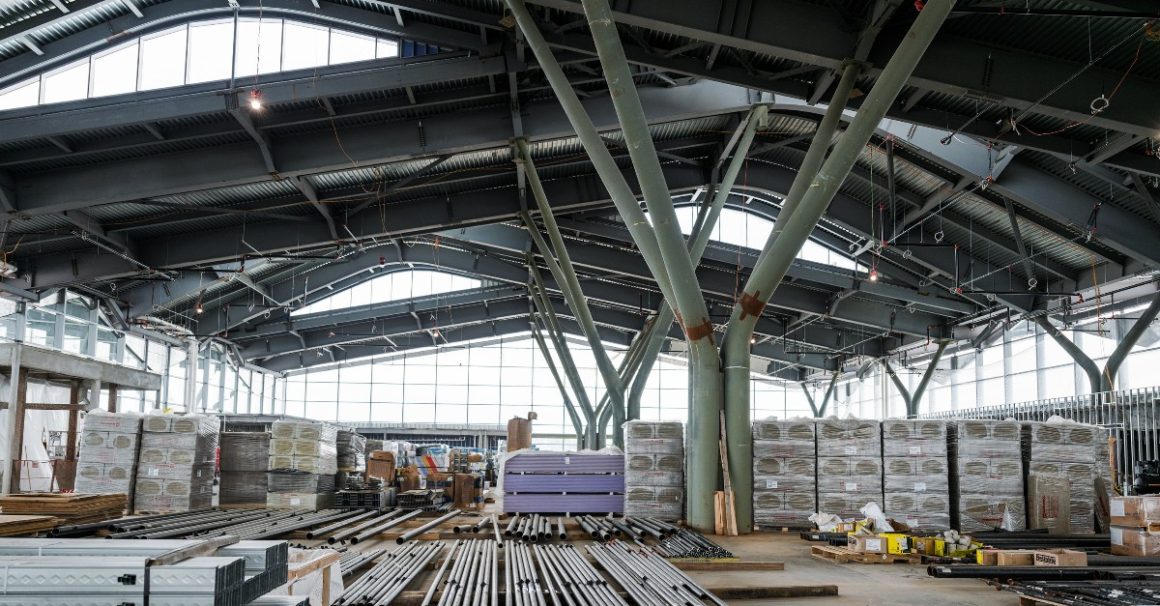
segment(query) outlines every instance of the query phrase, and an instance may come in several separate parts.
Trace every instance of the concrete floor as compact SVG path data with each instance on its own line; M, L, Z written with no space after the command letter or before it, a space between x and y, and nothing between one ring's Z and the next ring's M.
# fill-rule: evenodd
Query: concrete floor
M785 562L785 571L757 572L690 572L705 587L834 584L840 589L838 597L736 601L738 605L753 606L838 606L878 605L951 606L1018 606L1019 600L1013 593L996 591L978 580L947 580L928 577L925 566L898 564L885 565L841 564L815 558L810 555L811 543L801 540L796 533L779 534L765 533L738 537L710 537L743 559Z

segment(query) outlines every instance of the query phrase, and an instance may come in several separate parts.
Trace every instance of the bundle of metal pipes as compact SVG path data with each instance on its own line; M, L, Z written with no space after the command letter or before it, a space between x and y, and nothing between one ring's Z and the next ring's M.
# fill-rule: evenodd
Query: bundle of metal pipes
M995 532L991 533L977 533L970 535L973 539L991 547L999 549L1040 549L1063 548L1094 549L1110 549L1110 536L1106 534L1098 535L1050 535L1045 533L1031 532Z
M653 549L666 557L679 558L731 558L735 555L728 550L718 545L697 532L684 529L679 529L677 533L660 541Z
M223 527L209 529L187 530L187 535L174 535L178 536L189 536L193 538L206 538L227 535L237 536L243 539L258 539L278 536L291 532L351 518L360 514L359 510L347 511L329 509L317 511L293 511L277 512L270 516Z
M243 521L271 515L276 512L261 510L198 510L198 511L119 518L105 521L82 524L58 526L49 535L56 537L74 537L89 536L102 531L110 531L114 533L159 531L187 526L202 525L219 527L234 524Z
M351 575L375 560L386 552L384 549L359 552L360 551L344 551L340 557L340 568L342 576L346 577Z
M384 525L402 513L399 509L372 517L352 527L346 528L332 533L327 539L328 544L334 544L358 536L363 532L370 528Z
M445 545L441 542L427 542L410 544L386 553L381 561L351 585L334 604L349 606L368 606L388 604L400 595L411 582L423 572L428 563L444 549Z
M1064 604L1071 606L1134 606L1159 603L1157 597L1160 593L1160 579L1127 582L1123 581L1086 581L1018 582L1010 584L1006 588L1023 596L1043 603Z
M588 552L597 562L619 585L623 587L635 603L642 606L695 605L708 603L722 606L726 604L654 552L646 548L633 550L620 541L602 545L592 545L587 548Z
M1160 579L1160 563L1151 565L1105 566L1101 565L1073 567L1031 566L934 565L928 566L927 575L938 578L969 578L990 579L1003 581L1100 580L1119 580Z
M570 544L562 545L531 546L541 567L542 577L549 593L553 598L558 595L568 604L627 605L626 601L612 588L601 574ZM539 602L525 602L522 604L544 604L536 584L536 596ZM536 576L533 569L530 576ZM518 601L516 606L523 606Z
M482 518L474 524L454 527L453 530L455 534L478 534L481 532L486 532L489 528L494 532L497 537L500 536L498 521L493 513L492 515Z
M550 518L537 514L529 516L513 516L504 531L504 535L524 542L531 542L536 543L555 538L562 540L567 540L566 523L567 518L559 517L554 524Z
M443 523L452 519L460 514L461 510L456 509L449 512L403 534L396 538L397 544L402 544L412 539L417 537L431 529L435 528Z
M430 606L436 593L441 592L437 606L473 606L477 605L498 606L499 602L498 594L499 584L498 544L492 541L480 540L457 540L452 546L451 552L440 567L423 600L422 606ZM448 565L453 563L448 574Z

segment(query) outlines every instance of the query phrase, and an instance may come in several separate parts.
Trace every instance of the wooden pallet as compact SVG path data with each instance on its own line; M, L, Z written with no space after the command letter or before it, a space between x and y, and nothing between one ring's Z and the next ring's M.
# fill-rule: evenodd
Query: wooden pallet
M45 515L61 518L64 523L87 523L120 517L127 506L127 497L124 493L110 494L88 494L26 493L0 497L0 511L6 514Z
M885 564L903 563L901 564L920 564L923 557L919 554L880 554L855 552L846 547L832 546L811 546L811 555L816 558L828 560L840 563Z

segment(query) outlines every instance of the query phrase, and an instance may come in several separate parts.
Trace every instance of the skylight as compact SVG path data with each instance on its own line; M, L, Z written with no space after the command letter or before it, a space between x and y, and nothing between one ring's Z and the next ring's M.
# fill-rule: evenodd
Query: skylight
M440 271L424 270L402 270L383 274L350 288L328 296L322 290L315 297L308 297L312 302L291 312L292 317L327 311L339 310L351 307L375 304L479 288L484 285L482 281Z
M233 20L205 21L183 25L147 35L0 90L0 111L10 109L214 81L252 77L256 75L398 56L397 41L283 19L238 19L236 38Z
M739 246L755 250L762 250L772 230L773 222L758 215L730 208L723 208L717 223L710 237L714 241L730 245ZM814 241L807 240L797 255L798 259L809 261L844 269L864 272L868 271L866 266L843 254L833 251ZM678 219L683 233L687 235L691 234L699 206L683 206L676 209Z

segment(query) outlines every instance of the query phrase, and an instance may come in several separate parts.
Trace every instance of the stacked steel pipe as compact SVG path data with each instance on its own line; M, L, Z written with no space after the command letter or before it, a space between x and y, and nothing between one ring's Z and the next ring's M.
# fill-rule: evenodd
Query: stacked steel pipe
M507 527L504 532L505 536L524 542L538 543L558 536L560 540L567 540L567 535L565 529L565 517L558 518L554 525L551 518L537 514L528 516L514 516L510 519Z
M635 604L664 605L698 605L708 603L722 606L726 604L663 558L648 549L631 549L619 541L604 545L592 545L586 549L593 558L629 595Z
M566 604L628 605L626 601L612 588L604 577L570 544L564 545L533 545L532 549L541 568L541 576L550 595L563 597ZM527 604L544 604L538 583L533 582L531 586L536 601L514 602L516 606ZM534 580L536 575L529 558L522 566L530 570L530 577ZM518 546L525 550L527 546Z
M439 569L426 594L422 604L426 606L430 605L434 599L436 592L441 592L437 606L498 606L499 572L497 544L491 541L477 540L457 540L452 546L451 552ZM507 565L510 571L512 564L510 560Z
M528 546L524 544L512 544L512 548L506 551L505 560L505 606L546 606L543 594L543 590ZM549 586L547 590L554 595L553 587ZM548 579L547 568L543 578ZM545 563L541 559L541 567ZM439 606L444 606L442 601Z
M422 573L429 562L442 552L445 546L442 542L425 542L406 545L382 555L382 560L351 585L335 603L336 605L353 606L369 606L389 603L396 598Z
M387 551L383 549L378 550L360 551L344 551L340 557L339 563L342 576L345 577L349 576L371 563Z
M710 540L700 533L685 529L680 529L677 533L660 541L653 549L666 557L675 558L731 558L735 557L733 553Z

